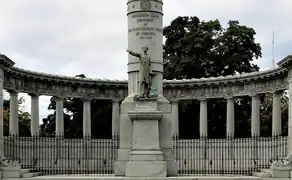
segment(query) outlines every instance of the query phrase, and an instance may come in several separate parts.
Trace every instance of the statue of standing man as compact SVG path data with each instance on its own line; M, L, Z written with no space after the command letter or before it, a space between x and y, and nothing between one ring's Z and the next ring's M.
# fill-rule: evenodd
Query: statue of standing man
M140 53L136 53L132 51L127 49L127 52L131 55L136 57L139 58L140 62L139 76L138 79L139 89L139 93L138 97L141 98L149 98L149 95L152 83L152 78L155 74L152 72L151 65L151 57L148 55L148 51L149 49L145 44L142 48L142 52Z

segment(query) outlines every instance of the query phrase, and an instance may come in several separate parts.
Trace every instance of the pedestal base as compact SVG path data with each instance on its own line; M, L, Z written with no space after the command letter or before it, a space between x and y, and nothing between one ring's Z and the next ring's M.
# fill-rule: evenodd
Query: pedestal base
M128 96L121 104L120 127L120 148L118 151L118 158L115 164L115 176L126 176L130 175L132 171L140 172L145 170L145 165L138 166L143 169L138 171L136 170L131 170L133 165L126 165L136 163L140 164L144 161L147 165L156 164L152 166L155 168L157 162L165 164L167 176L177 176L177 164L174 158L174 154L172 146L172 135L170 130L171 128L172 119L171 112L171 107L169 101L162 96L158 96L157 102L155 101L135 101L132 96ZM157 117L162 115L162 119L157 120ZM133 174L133 177L138 178L138 174ZM154 170L152 174L156 174ZM162 156L159 155L162 151ZM141 179L142 175L140 175Z
M132 151L129 153L129 157L130 161L162 161L163 159L163 153L160 151Z
M129 177L166 177L167 173L166 167L166 163L163 161L137 161L133 162L127 162L126 165L126 176Z

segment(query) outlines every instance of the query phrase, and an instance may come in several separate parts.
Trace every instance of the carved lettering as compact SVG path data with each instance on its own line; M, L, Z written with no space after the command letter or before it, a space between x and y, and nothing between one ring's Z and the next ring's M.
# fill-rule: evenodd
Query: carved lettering
M154 18L158 19L159 17L160 16L154 13L149 14L147 13L143 13L141 14L135 14L131 16L132 19L139 18L151 18L149 17Z
M135 33L135 37L136 36L141 39L152 39L155 35L156 37L156 33L162 33L162 29L154 27L153 28L153 23L155 23L155 20L160 18L160 16L156 13L136 13L132 15L131 18L136 21L137 24L139 24L139 27L136 27L129 29L128 30L129 33Z
M154 19L137 19L137 23L146 23L144 22L149 23L150 22L154 22Z

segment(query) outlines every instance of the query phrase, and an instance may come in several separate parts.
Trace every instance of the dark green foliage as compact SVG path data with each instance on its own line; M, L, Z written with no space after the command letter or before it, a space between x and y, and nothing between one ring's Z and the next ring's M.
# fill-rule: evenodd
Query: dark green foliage
M163 32L166 39L164 47L164 79L186 79L208 77L214 77L232 75L239 73L245 73L258 71L259 67L250 61L261 57L261 48L259 44L255 42L255 30L249 27L242 25L237 21L229 21L227 28L223 28L219 20L207 21L208 22L200 21L196 16L190 17L178 17L172 21L170 25L165 27ZM218 137L225 137L226 131L226 100L222 99L210 99L208 102L208 125L209 137L213 138ZM199 137L199 101L194 101L191 103L181 102L180 105L184 107L180 109L180 135L182 138ZM250 131L250 98L246 97L236 98L235 113L237 136L248 136Z

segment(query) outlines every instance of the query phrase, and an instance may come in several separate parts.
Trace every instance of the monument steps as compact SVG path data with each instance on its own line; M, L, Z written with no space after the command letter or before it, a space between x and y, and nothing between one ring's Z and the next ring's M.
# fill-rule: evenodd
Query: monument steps
M261 169L261 172L266 173L272 174L271 173L271 169Z
M29 169L21 169L20 179L21 178L31 178L36 177L40 175L40 173L36 172L31 172L31 170Z
M265 178L271 178L271 170L269 169L261 169L260 172L253 172L252 175L256 177Z
M21 174L30 173L30 169L21 169Z

